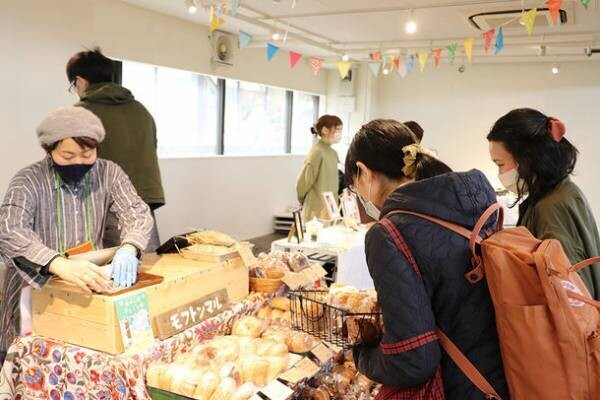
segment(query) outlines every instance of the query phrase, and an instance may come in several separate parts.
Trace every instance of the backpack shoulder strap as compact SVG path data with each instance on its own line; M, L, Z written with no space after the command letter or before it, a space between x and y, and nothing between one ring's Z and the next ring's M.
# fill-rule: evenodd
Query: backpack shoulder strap
M450 222L424 214L409 211L399 210L392 211L384 216L383 219L386 219L393 215L402 214L415 216L429 221L443 227L464 237L469 241L469 246L472 256L472 261L473 269L465 274L466 279L473 284L479 282L484 276L483 266L481 258L476 251L476 245L481 244L482 240L480 234L488 220L498 211L498 220L497 229L502 231L503 225L504 211L501 204L495 203L484 212L475 225L472 231L465 228L457 224Z
M500 396L496 392L486 379L451 340L437 327L436 334L442 347L457 366L478 389L485 394L487 399L501 400ZM403 254L417 275L421 277L420 270L409 248L401 234L393 223L387 218L391 213L382 218L379 222L386 230L393 240L397 247ZM422 215L422 217L436 223L435 218ZM406 214L420 215L415 213L403 212ZM461 229L467 230L461 227Z

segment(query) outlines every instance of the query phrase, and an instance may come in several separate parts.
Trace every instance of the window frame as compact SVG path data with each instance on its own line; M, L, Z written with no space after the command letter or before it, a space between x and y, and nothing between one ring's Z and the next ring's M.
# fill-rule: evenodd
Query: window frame
M159 156L160 159L187 158L201 158L227 156L228 157L282 156L289 155L297 155L292 152L293 136L293 107L296 93L303 93L314 97L314 120L317 120L320 112L321 98L324 95L305 91L279 87L258 82L247 81L231 78L225 78L193 71L185 70L187 72L217 79L217 83L218 87L217 92L217 143L215 154L209 155L184 156L180 157L172 156ZM263 154L259 153L246 155L226 154L225 150L225 128L226 106L226 80L239 81L253 83L269 87L285 90L285 103L284 107L285 125L284 152L275 154ZM131 60L114 60L115 68L115 72L113 81L119 85L123 85L123 62L127 62ZM140 62L155 68L170 68L170 67L146 63Z

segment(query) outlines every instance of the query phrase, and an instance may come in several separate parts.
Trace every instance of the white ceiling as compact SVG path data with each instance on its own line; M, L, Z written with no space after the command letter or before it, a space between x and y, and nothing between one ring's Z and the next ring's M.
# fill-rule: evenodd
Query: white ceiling
M589 10L585 10L578 0L564 0L562 8L567 11L569 23L557 26L536 26L533 36L528 36L524 27L505 28L505 49L499 56L485 55L480 32L469 23L468 17L476 13L520 9L522 1L477 0L285 0L241 0L241 7L237 17L226 16L222 30L236 33L241 29L254 35L253 46L264 46L273 31L288 32L287 41L282 46L309 56L320 56L334 62L345 50L355 60L367 60L369 51L378 50L405 53L445 46L453 41L460 43L468 37L475 36L475 59L480 62L543 61L586 59L583 48L590 46L600 47L600 7L597 0L591 0ZM189 15L184 0L121 0L131 4L208 26L209 13L201 6L213 3L226 3L226 0L198 0L198 13ZM404 24L412 16L418 23L418 32L411 36L404 31ZM545 7L545 1L524 0L525 7ZM546 57L540 57L539 50L541 45L547 46Z

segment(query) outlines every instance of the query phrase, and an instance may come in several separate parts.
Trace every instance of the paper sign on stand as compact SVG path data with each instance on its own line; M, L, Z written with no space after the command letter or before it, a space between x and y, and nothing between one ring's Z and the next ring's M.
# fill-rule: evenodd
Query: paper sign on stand
M241 258L244 265L248 267L256 264L257 260L252 251L250 247L249 243L239 243L237 246L237 250Z
M312 355L318 359L321 365L326 363L331 360L334 356L334 352L329 348L326 346L321 342L315 347L311 350Z
M308 358L304 357L293 367L279 376L278 379L294 384L296 384L304 379L313 377L320 371L320 367Z
M117 300L115 304L122 339L126 354L138 354L153 344L154 338L153 331L150 322L148 299L146 292L138 292L123 297Z

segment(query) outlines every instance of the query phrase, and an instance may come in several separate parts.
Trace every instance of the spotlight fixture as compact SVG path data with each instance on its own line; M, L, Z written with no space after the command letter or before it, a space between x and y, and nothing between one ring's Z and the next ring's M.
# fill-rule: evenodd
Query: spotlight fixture
M278 32L274 32L272 35L272 40L275 40L276 41L281 39L281 34Z
M344 53L342 57L342 59L344 62L348 62L350 60L350 56L346 53Z
M558 65L554 65L551 70L554 75L555 75L559 74L560 70L560 66L557 64Z
M185 2L188 9L188 13L193 14L195 14L197 11L196 0L186 0L186 2Z
M385 67L384 67L382 72L383 72L384 75L389 75L390 72L389 68Z

